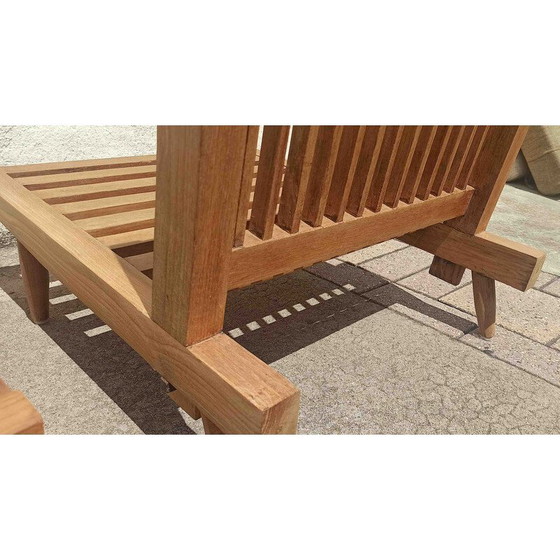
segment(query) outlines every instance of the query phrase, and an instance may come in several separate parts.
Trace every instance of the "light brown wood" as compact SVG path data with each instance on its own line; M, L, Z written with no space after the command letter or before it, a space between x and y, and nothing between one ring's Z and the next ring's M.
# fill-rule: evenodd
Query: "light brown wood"
M403 235L410 230L410 224L422 228L449 219L455 215L462 215L468 206L471 190L466 190L435 197L409 205L402 203L395 209L384 208L378 214L367 210L360 219L347 215L344 221L337 224L329 220L325 219L321 228L304 227L296 234L291 235L278 228L271 240L264 241L247 234L244 246L233 251L230 269L229 290L240 287L322 261L380 242Z
M473 271L472 275L474 300L480 335L486 338L493 338L496 328L496 301L495 280Z
M474 165L477 161L481 150L484 144L486 136L490 128L487 126L477 126L473 141L469 149L467 157L457 179L458 188L465 188L467 185Z
M323 126L319 128L310 176L308 181L302 214L302 220L314 227L320 226L323 220L330 188L335 168L337 156L342 138L343 126Z
M347 208L347 212L356 217L362 216L371 189L374 175L387 127L383 126L367 126L364 135L358 160L356 169L352 183Z
M203 424L204 430L206 435L223 435L223 431L214 424L210 419L206 417L202 417Z
M542 268L546 255L541 251L487 232L483 232L475 235L465 234L445 224L438 224L431 227L401 236L401 240L449 261L485 275L520 290L525 291L533 287Z
M465 270L463 266L455 264L435 255L428 273L455 286L461 283Z
M9 166L2 167L2 171L15 178L72 172L90 171L102 169L112 169L126 167L131 167L148 165L152 165L156 163L156 154L149 155L117 158L109 158L48 163L43 163L27 165Z
M463 168L467 161L471 147L476 135L477 127L475 126L465 126L463 133L460 138L456 153L451 165L449 173L444 183L443 188L446 192L449 192L460 185L458 180Z
M437 130L437 126L421 126L420 135L415 147L413 156L407 173L404 179L404 183L401 198L404 202L411 203L413 202L419 187L420 183Z
M34 176L26 176L19 181L30 190L34 190L67 186L74 186L84 184L89 184L102 183L114 181L121 179L135 179L155 177L156 165L144 165L125 168L113 168L90 171L68 172L58 174L54 174Z
M401 126L389 126L386 129L384 138L375 172L373 177L372 186L370 190L366 204L367 208L377 212L381 210L387 189L392 177L392 172L397 156L401 139L403 135L405 127Z
M319 127L315 126L293 126L286 170L276 222L282 228L291 233L299 232L302 216L303 208L314 157Z
M544 262L544 253L483 232L500 193L507 170L522 140L525 127L265 127L261 158L256 151L257 127L162 127L156 168L153 158L91 161L11 168L16 180L0 170L0 218L26 247L73 292L175 387L174 396L196 417L201 416L207 433L293 433L297 426L299 393L287 380L221 332L227 290L263 280L397 236L435 255L431 273L457 284L466 266L474 272L475 301L482 333L489 337L495 323L495 279L524 291L533 285ZM292 133L285 178L284 162L290 129Z
M249 225L250 231L263 239L269 239L272 235L282 181L283 170L290 129L290 126L264 126L259 163Z
M358 161L366 130L365 126L345 126L343 130L330 188L325 209L325 215L336 222L341 222L346 211L351 189L355 174Z
M403 128L402 137L398 147L391 176L386 189L384 200L384 204L392 208L396 207L400 200L408 173L415 151L416 145L419 139L422 127L406 126Z
M453 221L450 225L455 228L466 233L475 234L485 230L505 184L510 168L518 154L527 131L528 127L502 126L490 128L486 135L483 146L472 170L469 182L476 190L471 204L467 213L462 217Z
M420 179L417 190L416 195L419 199L424 200L428 197L431 192L448 143L452 132L452 127L448 126L436 126L435 136L431 146L431 149L429 154Z
M187 346L221 332L227 292L227 268L232 247L247 136L247 127L158 127L158 160L156 218L154 246L153 303L152 315L154 320L176 339Z
M242 246L245 235L247 224L247 218L250 205L250 199L253 188L255 164L256 158L259 133L259 126L249 126L247 129L247 135L243 168L236 219L234 239L234 246Z
M43 324L49 319L49 272L21 242L18 242L18 249L21 273L22 277L31 320L37 324Z
M129 179L104 183L88 184L35 190L33 193L51 204L59 204L119 196L149 192L155 192L155 177L139 179Z
M19 391L3 390L0 393L0 435L35 434L44 434L44 429L43 420L38 412L23 394Z
M40 252L54 274L87 306L145 359L159 373L194 402L201 412L226 433L293 433L296 429L299 404L299 392L285 378L222 333L187 348L150 319L152 282L124 260L80 229L77 225L64 217L4 173L0 172L0 219L30 251Z
M145 193L131 194L120 196L115 196L108 198L101 198L92 200L78 201L59 204L52 204L55 208L70 219L74 220L126 212L155 207L155 192L149 192Z
M186 396L180 391L175 389L168 393L168 396L185 412L194 420L197 420L201 418L200 412L194 403Z
M434 181L431 190L432 194L438 196L443 191L453 164L465 127L463 126L451 126L448 140L445 148L443 151L442 158L436 171Z

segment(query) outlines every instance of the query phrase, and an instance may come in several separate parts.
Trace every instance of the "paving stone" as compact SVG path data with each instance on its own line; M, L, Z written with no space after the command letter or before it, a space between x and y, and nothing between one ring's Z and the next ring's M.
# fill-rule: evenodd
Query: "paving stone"
M392 252L406 247L408 245L397 240L390 240L338 257L338 259L354 264L359 264L363 262Z
M365 297L383 306L388 307L413 319L431 327L451 337L459 337L477 327L474 317L444 303L396 284L389 284L375 290L361 294Z
M560 297L560 279L559 279L541 289L543 290L542 291L555 296Z
M359 266L365 269L391 281L397 281L430 266L433 258L430 254L414 247L409 247L360 264Z
M386 279L372 272L346 262L340 262L334 265L327 261L327 262L318 263L304 270L329 281L339 286L345 286L349 284L353 286L356 293L361 293L378 287L387 283Z
M544 291L548 291L545 289L543 289L545 286L554 281L558 277L552 274L544 272L541 271L537 280L534 287L536 289L541 289Z
M503 360L509 363L560 387L560 355L559 351L536 342L504 328L498 326L495 335L492 339L486 339L480 336L476 331L465 335L459 340L481 350L490 356Z
M498 360L478 350L413 321L388 309L384 309L327 336L271 364L303 391L299 428L300 433L346 434L377 433L557 433L560 429L560 389L507 363Z
M466 270L461 282L457 287L429 274L429 269L425 269L415 274L404 278L398 282L398 284L436 299L440 298L471 282L471 274L469 270Z
M546 344L560 335L560 299L541 291L532 289L524 293L497 282L497 323L513 331L524 335L541 343ZM442 298L443 302L453 305L474 315L474 302L471 287L466 286Z

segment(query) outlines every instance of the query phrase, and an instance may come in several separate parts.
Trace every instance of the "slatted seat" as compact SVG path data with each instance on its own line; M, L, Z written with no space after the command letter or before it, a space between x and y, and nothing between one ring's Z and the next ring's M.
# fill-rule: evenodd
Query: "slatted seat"
M294 432L297 421L298 391L285 379L221 333L227 291L396 237L433 254L432 275L458 285L466 268L473 270L473 287L480 332L491 337L495 322L495 279L523 291L534 285L545 257L541 252L484 232L527 127L447 126L291 126L240 127L158 127L158 154L150 156L6 167L0 171L0 218L18 237L21 263L32 319L40 323L48 318L48 269L53 272L174 386L170 396L194 417L202 416L207 432Z

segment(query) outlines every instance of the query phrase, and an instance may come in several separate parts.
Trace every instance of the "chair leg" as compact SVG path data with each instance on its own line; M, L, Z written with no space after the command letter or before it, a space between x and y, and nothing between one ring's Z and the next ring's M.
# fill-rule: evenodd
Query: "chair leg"
M482 336L486 338L490 338L494 336L496 327L496 301L495 280L473 271L472 274L474 300L476 313L479 327L479 331Z
M223 432L212 422L207 418L203 416L202 417L203 424L204 430L206 435L216 435L223 434Z
M30 317L33 322L37 324L45 323L49 317L49 274L47 269L18 241L18 250L20 262L21 273L24 284L24 288L30 312Z

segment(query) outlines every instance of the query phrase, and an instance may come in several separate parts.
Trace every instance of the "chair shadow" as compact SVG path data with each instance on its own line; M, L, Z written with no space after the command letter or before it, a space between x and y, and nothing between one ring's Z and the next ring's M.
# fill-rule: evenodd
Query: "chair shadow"
M466 332L476 329L475 324L427 303L380 276L348 263L335 265L325 262L293 273L230 292L228 296L224 328L242 346L269 364L396 303ZM194 434L185 423L176 405L166 394L166 384L148 364L63 286L50 287L51 318L42 328L51 338L146 434ZM23 309L29 313L18 266L0 268L0 287Z

